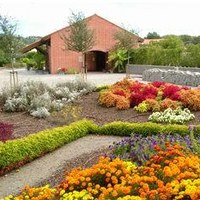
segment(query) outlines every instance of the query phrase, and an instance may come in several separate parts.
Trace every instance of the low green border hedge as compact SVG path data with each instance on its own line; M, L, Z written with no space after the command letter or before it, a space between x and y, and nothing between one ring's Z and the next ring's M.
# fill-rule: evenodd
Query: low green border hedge
M145 136L160 133L171 133L183 135L189 134L188 126L184 125L165 125L148 122L142 123L116 122L109 123L102 126L98 126L93 122L89 120L81 120L68 125L70 126L65 126L46 130L30 135L24 138L8 141L5 143L0 142L0 170L1 170L9 166L14 165L19 162L23 161L27 162L38 157L43 154L54 150L59 147L63 146L63 145L82 137L88 134L103 134L107 135L128 136L133 133L141 134ZM199 124L194 132L195 135L200 135L200 126Z
M63 146L63 145L82 137L86 135L91 131L94 132L95 127L97 127L92 121L86 120L81 120L70 125L41 131L35 134L32 134L24 138L13 140L8 141L5 143L0 142L0 169L4 168L10 165L24 160L29 161L35 158L36 158L42 154L52 151L59 147Z
M118 121L120 122L114 122L107 124L106 124L99 128L98 133L101 134L111 135L124 136L130 136L131 132L132 133L142 134L143 136L154 135L158 133L169 133L176 134L185 135L189 134L188 126L184 125L168 124L159 124L150 122L138 123L122 122ZM199 127L195 132L195 134L199 134L200 136L200 126L197 127Z

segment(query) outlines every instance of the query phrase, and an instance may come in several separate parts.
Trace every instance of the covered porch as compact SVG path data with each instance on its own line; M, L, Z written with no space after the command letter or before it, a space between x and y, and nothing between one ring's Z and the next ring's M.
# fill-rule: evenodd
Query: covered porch
M49 72L50 73L51 73L50 62L50 52L51 44L50 35L48 35L35 42L21 49L22 54L23 53L26 53L34 49L35 49L39 52L44 55L45 59L45 71Z

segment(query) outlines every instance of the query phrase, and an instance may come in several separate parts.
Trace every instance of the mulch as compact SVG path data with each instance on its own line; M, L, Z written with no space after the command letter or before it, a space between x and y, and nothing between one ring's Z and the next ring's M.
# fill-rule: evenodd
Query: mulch
M80 97L72 104L66 109L65 113L61 112L62 113L55 113L51 116L46 119L38 119L31 116L27 112L7 113L0 110L0 122L8 123L14 125L14 129L13 138L19 138L24 137L30 134L35 133L47 129L60 126L67 125L74 121L86 118L92 120L99 125L103 125L103 124L115 121L138 122L144 122L148 121L148 118L151 113L150 112L146 113L140 113L136 112L133 108L126 110L118 110L114 107L108 108L103 107L98 104L98 92L94 92L87 95ZM187 124L194 124L192 125L200 124L200 112L193 112L197 118Z

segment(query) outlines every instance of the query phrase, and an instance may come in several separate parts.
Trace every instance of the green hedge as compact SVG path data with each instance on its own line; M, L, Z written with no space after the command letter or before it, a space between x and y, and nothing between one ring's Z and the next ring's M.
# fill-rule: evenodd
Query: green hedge
M42 154L48 152L52 151L59 147L72 141L87 135L88 134L101 134L110 135L125 136L129 136L133 133L141 134L144 136L151 135L159 133L170 133L184 135L189 134L188 126L184 125L165 125L148 122L142 123L116 122L109 123L102 126L98 126L89 120L80 120L82 121L75 122L67 126L60 127L47 130L32 134L24 138L8 141L5 143L0 142L0 170L12 165L21 161L29 161L38 157ZM198 125L194 133L196 135L200 135L200 125Z
M138 123L122 122L111 122L113 123L106 124L99 128L99 134L113 135L124 136L130 136L131 132L132 133L142 134L143 136L154 135L158 133L169 133L176 134L185 135L189 134L188 126L184 125L168 124L160 124L149 122ZM200 127L198 124L197 129L195 132L195 135L200 135Z
M91 132L94 132L96 125L92 122L88 120L83 120L76 122L71 124L71 125L47 130L39 132L35 134L32 134L24 138L8 141L5 143L0 143L0 169L5 168L5 167L23 160L31 160L39 156L44 153L52 151L57 148L62 146L65 144L82 137L86 135Z

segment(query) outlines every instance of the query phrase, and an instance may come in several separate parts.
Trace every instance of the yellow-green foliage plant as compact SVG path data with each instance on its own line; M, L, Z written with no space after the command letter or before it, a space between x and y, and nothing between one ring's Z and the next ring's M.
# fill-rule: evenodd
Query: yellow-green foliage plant
M36 158L42 154L52 151L57 148L62 146L67 143L71 142L81 137L85 136L92 131L98 127L90 120L80 120L82 121L75 122L67 126L60 127L41 131L35 134L32 134L24 138L13 140L8 141L5 143L0 142L0 171L9 166L22 161L27 162L31 160Z

